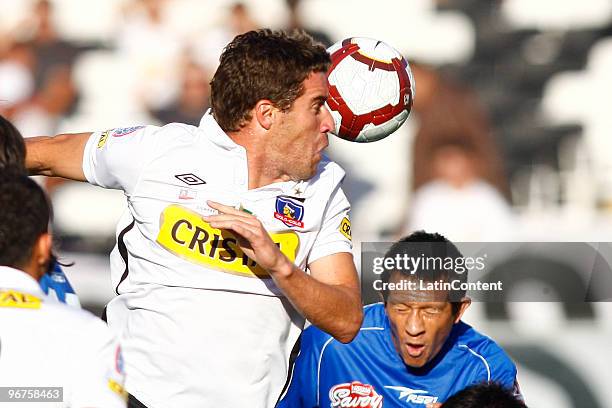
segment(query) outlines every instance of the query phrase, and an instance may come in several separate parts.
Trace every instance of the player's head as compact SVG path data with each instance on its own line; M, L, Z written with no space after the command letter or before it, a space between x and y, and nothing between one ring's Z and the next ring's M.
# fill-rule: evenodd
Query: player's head
M50 218L50 205L44 192L38 184L26 176L9 172L0 175L0 233L0 265L23 270L38 279L47 271L51 255L52 240L48 230Z
M25 145L22 136L12 123L0 115L0 172L12 171L24 174L26 173L25 166Z
M326 73L331 60L323 46L314 42L310 36L301 32L287 33L262 29L237 36L225 49L220 59L220 64L211 82L211 103L214 117L224 131L231 134L246 129L260 136L260 143L265 143L266 163L272 170L291 179L306 179L314 175L323 149L328 146L327 132L333 129L333 119L324 104L328 94Z
M396 260L393 268L385 270L381 276L384 289L381 293L391 325L395 347L407 366L418 368L422 367L437 356L447 339L454 324L458 322L470 303L464 290L448 290L443 286L436 288L433 283L458 281L460 283L467 281L467 270L464 266L463 257L455 245L441 235L419 231L399 240L387 252L383 258ZM389 290L389 283L396 285L399 289Z
M490 408L527 408L523 401L516 396L511 390L506 388L501 385L494 383L485 383L471 386L461 391L449 398L446 402L442 404L442 408L479 408L483 407Z

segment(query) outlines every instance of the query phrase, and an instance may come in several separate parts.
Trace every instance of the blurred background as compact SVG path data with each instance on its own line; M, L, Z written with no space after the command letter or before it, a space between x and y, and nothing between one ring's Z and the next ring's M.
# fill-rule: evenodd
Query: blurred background
M208 104L209 82L223 48L235 35L257 27L303 28L327 46L349 36L370 36L387 42L402 52L411 64L417 84L416 103L406 124L387 139L365 146L330 137L329 155L346 169L345 190L353 204L352 221L357 260L361 241L393 240L415 229L441 232L453 241L609 241L612 235L612 110L607 98L612 92L612 1L494 0L251 0L238 3L224 0L0 0L0 113L13 121L25 137L97 130L141 124L163 124L176 121L197 125ZM612 399L612 308L608 302L590 304L514 303L501 310L486 304L474 304L464 319L502 344L518 362L520 384L530 407L606 407ZM109 280L108 253L114 244L115 223L125 206L123 194L76 183L42 178L55 206L55 230L62 259L75 265L65 269L85 307L97 314L114 293ZM564 262L542 254L543 262Z

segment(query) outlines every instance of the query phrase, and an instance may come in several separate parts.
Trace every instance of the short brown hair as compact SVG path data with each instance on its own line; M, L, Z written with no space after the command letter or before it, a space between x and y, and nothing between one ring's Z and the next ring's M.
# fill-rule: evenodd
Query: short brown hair
M324 47L302 31L295 31L291 33L262 29L238 35L227 45L220 58L220 64L211 82L211 104L216 121L224 131L237 131L251 118L250 111L260 99L269 99L278 109L289 110L293 103L303 93L303 82L311 72L326 72L330 63L330 58Z

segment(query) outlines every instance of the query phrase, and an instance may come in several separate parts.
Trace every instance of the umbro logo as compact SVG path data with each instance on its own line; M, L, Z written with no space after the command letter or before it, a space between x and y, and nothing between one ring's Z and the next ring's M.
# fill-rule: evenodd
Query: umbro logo
M206 184L206 182L197 176L191 173L186 173L188 174L183 174L175 175L176 178L181 181L190 186Z

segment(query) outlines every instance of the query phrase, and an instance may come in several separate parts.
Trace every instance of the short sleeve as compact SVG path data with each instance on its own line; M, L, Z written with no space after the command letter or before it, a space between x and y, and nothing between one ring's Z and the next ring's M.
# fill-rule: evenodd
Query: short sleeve
M76 365L74 369L74 387L72 393L69 397L70 406L81 407L106 407L113 408L126 407L127 399L127 394L124 388L125 375L123 355L119 344L104 323L96 318L90 324L82 328L82 336L78 339L80 344L75 345L75 357Z
M129 194L134 190L143 168L147 164L156 148L158 141L159 126L136 126L135 127L111 129L101 132L96 132L91 135L86 145L83 158L83 170L88 182L105 188L120 189Z
M324 214L321 229L316 239L313 247L309 256L308 262L311 263L325 256L342 252L352 252L351 224L349 216L350 208L350 203L339 185L333 192Z

